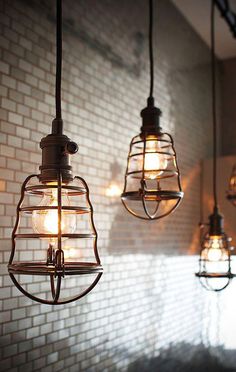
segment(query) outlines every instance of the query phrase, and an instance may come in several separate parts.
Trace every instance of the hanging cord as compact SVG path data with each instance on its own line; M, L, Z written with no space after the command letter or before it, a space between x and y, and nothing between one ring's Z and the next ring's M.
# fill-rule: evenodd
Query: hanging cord
M60 0L56 0L56 55L56 73L55 96L56 116L52 123L52 134L57 135L62 135L63 131L63 122L61 116L61 81L62 59L62 1Z
M62 59L62 5L61 0L57 0L57 14L56 21L57 25L56 38L56 86L55 91L56 115L56 119L61 119L61 79Z
M154 80L153 63L153 0L149 0L149 51L150 69L150 89L149 98L152 98L153 96L153 86Z
M215 46L215 11L214 0L212 0L211 5L211 61L212 83L212 107L213 129L213 186L214 204L214 208L218 208L217 195L217 129L216 106L216 69Z

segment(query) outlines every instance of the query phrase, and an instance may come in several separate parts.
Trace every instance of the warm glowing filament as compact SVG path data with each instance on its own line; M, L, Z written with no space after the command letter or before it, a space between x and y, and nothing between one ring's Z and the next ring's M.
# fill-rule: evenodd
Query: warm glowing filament
M165 156L165 155L156 152L161 150L159 146L158 141L147 141L146 144L146 149L144 161L144 170L148 172L145 173L146 178L153 179L162 174L164 169L166 169L168 161L167 160Z
M45 230L52 234L57 234L58 232L58 211L57 209L47 210L46 214L44 218L44 222L43 222ZM57 199L53 198L49 205L49 207L53 206L57 206ZM62 218L61 225L61 231L63 232L65 225Z
M41 210L34 210L32 216L32 220L33 228L36 233L43 234L58 234L58 208L57 188L53 188L46 192L39 205L44 208ZM61 210L61 230L62 234L73 233L76 227L76 215L74 211L69 211ZM61 198L63 206L69 206L69 201L67 193L63 193ZM51 243L55 243L56 238L49 238ZM57 207L54 209L50 209L50 207ZM67 238L63 238L64 241Z

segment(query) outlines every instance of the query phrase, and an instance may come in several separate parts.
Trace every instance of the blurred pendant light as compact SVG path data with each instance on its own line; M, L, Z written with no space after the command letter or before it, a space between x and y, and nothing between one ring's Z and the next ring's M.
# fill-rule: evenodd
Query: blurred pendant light
M229 187L227 193L227 198L235 207L236 205L236 163L233 167L229 182Z
M150 68L150 93L147 102L147 107L141 111L142 122L141 133L131 140L126 169L124 189L121 198L126 209L134 216L142 219L151 220L158 219L170 214L179 204L183 196L180 181L180 174L178 166L172 137L168 133L164 133L160 125L160 119L161 113L160 109L154 106L153 87L154 80L153 51L153 42L152 38L153 32L153 1L149 0L149 46Z
M65 304L78 299L85 295L96 285L102 274L102 268L97 249L97 234L93 219L93 210L89 197L89 190L85 181L80 177L74 177L70 163L70 155L77 152L78 146L63 134L63 122L61 116L61 76L62 54L62 15L61 0L57 0L57 49L56 72L56 117L52 123L52 133L41 140L40 145L42 149L42 164L40 168L40 174L27 177L22 186L20 200L18 204L16 221L12 236L12 249L8 267L9 275L16 286L23 294L36 301L46 304ZM80 261L83 254L83 247L87 250L92 249L90 256L95 257L95 261ZM77 282L70 285L67 280L71 276L80 276L83 290L79 290ZM89 284L84 280L86 274L94 274L88 278ZM38 255L43 253L43 261L37 260ZM92 243L85 246L85 239ZM32 289L35 289L36 293L32 294ZM81 232L82 227L86 231ZM26 261L21 260L22 256Z
M195 274L200 280L201 283L206 289L214 291L220 291L227 287L232 277L230 260L231 261L230 248L229 243L231 239L224 233L223 224L223 216L219 214L217 198L217 134L216 111L216 92L215 83L216 79L215 72L215 44L214 21L214 0L212 0L211 5L211 58L212 80L212 103L213 125L213 188L214 204L213 213L209 217L208 231L205 234L202 239L199 263L199 272Z

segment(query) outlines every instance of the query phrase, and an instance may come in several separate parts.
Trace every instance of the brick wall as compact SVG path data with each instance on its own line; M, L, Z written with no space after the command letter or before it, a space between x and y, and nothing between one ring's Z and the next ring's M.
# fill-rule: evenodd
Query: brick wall
M155 26L155 91L156 101L163 111L162 126L174 135L185 193L185 197L179 209L171 216L158 222L148 223L135 219L126 213L118 197L113 200L106 196L106 189L112 180L111 166L117 161L121 170L118 179L122 183L129 142L140 129L139 111L145 106L148 92L147 3L143 0L64 1L63 80L62 84L63 112L66 134L80 144L79 154L73 157L74 171L88 181L95 212L95 221L99 235L99 248L104 268L104 275L92 293L78 302L56 308L35 303L20 294L10 281L6 268L10 250L10 239L21 183L29 173L37 172L41 158L39 143L41 137L49 133L54 113L55 35L54 1L5 0L0 2L0 23L1 119L0 156L1 274L0 280L1 334L1 371L115 371L130 370L137 365L136 370L144 371L142 361L156 359L163 351L175 345L175 357L182 358L181 344L185 345L185 354L201 342L205 319L204 310L205 296L194 276L197 258L188 254L198 250L198 234L200 173L199 160L211 153L210 119L209 76L209 51L168 0L160 0L157 4L157 22ZM165 359L157 365L164 372Z

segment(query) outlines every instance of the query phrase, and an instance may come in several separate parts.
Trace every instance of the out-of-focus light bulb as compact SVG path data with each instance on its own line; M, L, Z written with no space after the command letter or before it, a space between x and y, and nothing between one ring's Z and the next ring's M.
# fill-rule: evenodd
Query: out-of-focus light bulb
M32 216L32 223L33 229L36 233L43 234L58 234L58 209L46 209L44 210L34 210ZM69 233L73 233L76 228L76 216L74 211L70 211L62 210L61 215L61 228L62 234ZM58 207L57 190L55 187L46 191L39 205L41 207ZM69 206L69 201L68 196L65 190L62 195L62 206ZM50 238L50 242L53 243L56 241L56 238Z
M107 187L106 192L106 196L111 197L113 197L120 196L122 191L118 184L116 183L112 183Z
M235 174L231 176L230 181L230 187L233 191L234 190L236 189L236 174Z
M161 147L160 146L160 142L152 136L148 136L146 142L146 149L144 161L144 170L147 171L144 176L148 179L154 179L161 175L166 168L168 164L168 161L165 154L157 153L162 151Z
M223 242L221 236L210 236L208 242L207 246L204 251L203 258L209 261L215 262L226 259L227 257L227 255L225 251Z

